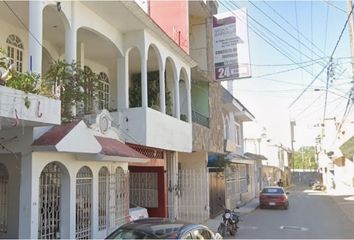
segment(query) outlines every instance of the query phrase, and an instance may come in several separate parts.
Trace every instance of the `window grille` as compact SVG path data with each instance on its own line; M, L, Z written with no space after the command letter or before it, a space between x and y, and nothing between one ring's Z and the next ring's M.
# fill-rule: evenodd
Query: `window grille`
M61 191L60 193L61 185L61 171L59 166L54 163L50 163L45 167L41 173L40 178L39 195L39 222L38 239L56 239L60 238L60 207Z
M128 187L129 182L128 175L122 168L118 167L117 169L116 167L115 178L115 182L116 188L115 195L116 193L115 200L115 222L116 226L119 226L125 223L126 223L128 215L129 204Z
M10 61L11 64L15 64L16 69L18 72L22 72L23 64L23 51L24 49L23 44L20 38L17 36L13 34L12 34L10 35L9 35L6 41L7 45L8 43L7 50L7 56L9 57Z
M102 72L99 75L99 84L98 93L99 109L108 109L109 107L109 79L106 73Z
M130 172L130 180L129 182L130 186L129 191L130 189L130 203L134 204L134 205L152 208L158 208L158 176L157 172Z
M98 227L100 231L108 228L108 216L109 208L108 210L109 204L109 173L107 168L105 167L104 167L100 169L99 174L99 192L98 213Z
M76 239L88 239L92 238L91 233L92 199L92 171L86 166L81 168L77 174L76 187Z
M1 233L5 233L7 232L8 222L7 216L8 216L7 208L8 206L8 172L6 168L3 164L0 164L0 231Z

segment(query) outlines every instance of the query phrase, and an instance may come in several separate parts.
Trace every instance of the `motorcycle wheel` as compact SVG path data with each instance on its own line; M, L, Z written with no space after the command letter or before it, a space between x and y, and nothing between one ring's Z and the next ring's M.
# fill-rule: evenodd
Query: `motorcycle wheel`
M220 223L219 227L218 227L217 231L223 238L225 236L226 232L226 225L224 223Z
M233 229L229 231L229 232L231 236L235 236L237 231L238 230Z

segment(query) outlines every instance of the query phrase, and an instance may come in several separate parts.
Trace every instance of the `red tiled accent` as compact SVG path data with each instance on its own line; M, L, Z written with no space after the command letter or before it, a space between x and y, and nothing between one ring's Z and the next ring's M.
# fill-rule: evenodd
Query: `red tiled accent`
M107 138L101 137L96 136L97 141L99 142L102 147L101 153L105 155L112 156L132 157L133 158L141 158L146 159L146 156L136 151L127 145L117 140L111 138Z
M52 128L37 139L34 141L32 145L37 145L49 146L53 145L53 146L57 144L71 131L80 121L75 121L67 124L56 126Z

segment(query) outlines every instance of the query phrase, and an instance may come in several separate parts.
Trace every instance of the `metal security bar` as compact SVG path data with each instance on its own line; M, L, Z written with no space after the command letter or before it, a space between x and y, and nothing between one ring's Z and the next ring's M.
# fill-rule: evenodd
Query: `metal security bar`
M76 187L76 239L88 239L92 238L91 235L91 227L92 205L92 174L91 170L87 167L82 167L77 174Z
M225 175L226 191L225 189L226 198L230 204L229 208L234 209L237 205L237 204L241 199L240 195L241 191L240 186L241 185L240 178L240 173L239 166L235 164L231 164L225 168Z
M194 110L192 110L192 121L208 128L210 127L210 119L207 117L201 114Z
M2 164L0 164L0 231L1 233L5 233L7 232L8 222L7 218L8 212L7 213L8 201L8 173L6 167Z
M158 208L158 174L155 172L140 172L132 173L131 171L130 176L130 203L134 204L134 205L152 208Z
M206 168L204 169L183 169L178 171L179 179L179 188L178 211L178 219L183 220L189 222L199 223L204 221L209 218L209 191L205 190L209 188L208 181L208 173Z
M109 204L109 173L107 168L105 167L104 167L100 169L99 174L99 189L98 216L98 228L100 231L106 229L108 226L108 216L109 208L108 210Z
M50 163L45 167L41 173L40 177L40 181L39 192L40 193L39 200L39 220L38 239L56 239L60 238L60 202L61 174L61 170L59 166L54 163Z
M117 169L116 167L115 178L115 187L116 185L115 194L115 226L119 226L127 222L128 218L129 200L129 187L129 182L128 173L123 170L122 168L118 167Z

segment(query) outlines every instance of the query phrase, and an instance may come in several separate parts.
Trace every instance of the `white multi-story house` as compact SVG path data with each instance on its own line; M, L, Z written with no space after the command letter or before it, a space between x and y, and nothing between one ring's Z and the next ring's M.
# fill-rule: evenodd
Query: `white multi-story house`
M208 7L214 8L213 3L180 1L166 3L150 1L9 1L0 3L0 46L7 50L18 71L28 71L44 75L54 60L63 59L70 63L74 61L100 75L100 91L97 99L84 104L93 114L84 120L64 124L60 122L60 101L36 95L28 95L27 101L31 102L29 109L24 107L26 96L24 92L0 86L0 157L1 177L0 236L7 238L102 238L127 220L129 201L147 208L151 216L177 217L181 200L180 190L179 168L206 168L207 152L193 153L191 87L192 69L197 63L191 56L204 59L196 42L189 44L189 33L201 38L207 38L207 23L197 28L198 21L205 21L210 15ZM138 96L138 101L133 104L131 99ZM169 16L168 22L164 16L167 12Z

